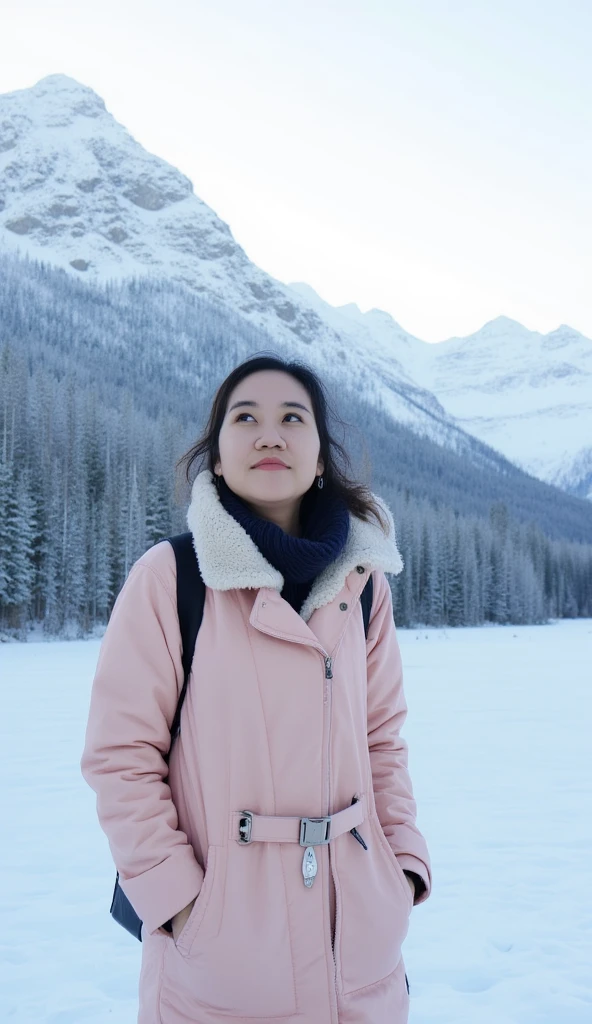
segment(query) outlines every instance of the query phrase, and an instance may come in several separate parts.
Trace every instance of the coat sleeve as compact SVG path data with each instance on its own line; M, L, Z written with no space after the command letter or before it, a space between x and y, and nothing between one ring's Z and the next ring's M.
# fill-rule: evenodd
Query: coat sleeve
M408 766L408 747L400 732L408 711L404 694L401 656L394 622L391 590L384 572L374 572L374 598L367 643L368 713L368 742L377 815L385 834L402 869L419 875L426 889L417 886L415 905L428 899L431 889L431 864L426 842L416 825L416 808Z
M116 600L102 643L92 689L81 769L84 778L96 794L99 823L106 835L119 876L120 885L149 933L154 931L192 901L201 888L204 873L184 832L179 830L177 813L166 778L168 769L164 759L170 744L170 730L183 680L181 641L175 598L157 568L156 546L134 564Z

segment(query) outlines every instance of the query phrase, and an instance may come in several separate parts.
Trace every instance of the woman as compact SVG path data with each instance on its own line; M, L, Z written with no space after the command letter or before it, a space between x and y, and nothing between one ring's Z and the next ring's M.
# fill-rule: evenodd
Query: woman
M402 1024L408 1019L408 992L401 950L412 906L428 898L432 877L426 842L415 825L416 808L407 767L407 745L399 733L407 712L387 573L402 571L392 516L385 504L338 469L333 452L345 453L329 434L324 388L310 368L264 355L237 366L217 391L206 432L184 461L208 460L195 479L187 518L207 592L179 734L166 767L169 733L183 679L173 549L166 540L154 545L135 563L116 601L102 644L94 683L81 771L96 793L99 820L108 837L122 888L143 922L138 1024L219 1024L236 1020L313 1024ZM373 602L366 641L359 598L372 572Z

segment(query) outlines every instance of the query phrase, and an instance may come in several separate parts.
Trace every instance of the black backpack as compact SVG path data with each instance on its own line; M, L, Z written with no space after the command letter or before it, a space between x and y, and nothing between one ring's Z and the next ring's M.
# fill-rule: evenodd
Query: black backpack
M205 586L201 577L193 543L192 533L189 532L167 538L175 552L177 571L177 605L182 643L182 662L184 674L184 681L171 728L171 743L165 759L167 765L173 743L179 732L182 706L186 693L198 631L202 620L205 596ZM117 872L110 912L116 922L141 941L142 923L119 884L119 873ZM367 636L373 597L373 584L371 574L361 596L365 634Z

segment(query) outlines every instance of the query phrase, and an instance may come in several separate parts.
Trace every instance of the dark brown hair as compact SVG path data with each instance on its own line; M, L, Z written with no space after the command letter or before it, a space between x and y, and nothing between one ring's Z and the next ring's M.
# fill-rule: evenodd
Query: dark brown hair
M295 361L289 361L277 356L262 355L249 358L235 367L219 386L214 397L206 427L202 434L195 443L176 463L176 470L185 466L185 475L187 482L192 483L190 474L194 463L199 463L193 479L204 466L214 473L214 466L219 456L218 438L225 417L230 396L236 385L247 376L263 370L283 371L298 380L306 390L310 398L320 442L320 454L324 463L324 485L328 492L343 498L351 513L362 520L369 522L371 515L377 520L384 532L388 533L388 524L368 487L350 478L351 464L349 457L343 446L332 436L329 426L329 415L339 419L329 406L324 385L316 373L306 364Z

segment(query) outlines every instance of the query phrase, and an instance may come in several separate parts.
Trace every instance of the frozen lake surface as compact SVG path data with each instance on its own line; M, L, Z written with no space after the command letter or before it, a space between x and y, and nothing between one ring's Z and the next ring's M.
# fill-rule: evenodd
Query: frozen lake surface
M411 988L410 1024L591 1024L592 1015L592 620L559 621L545 626L399 630L409 714L403 732L410 746L410 768L419 809L418 822L429 843L435 887L429 901L413 910L404 955ZM4 765L0 807L4 838L1 851L0 1021L25 1024L135 1024L141 945L113 922L108 913L114 877L108 846L95 817L94 795L79 773L89 694L101 641L0 644L0 735Z

